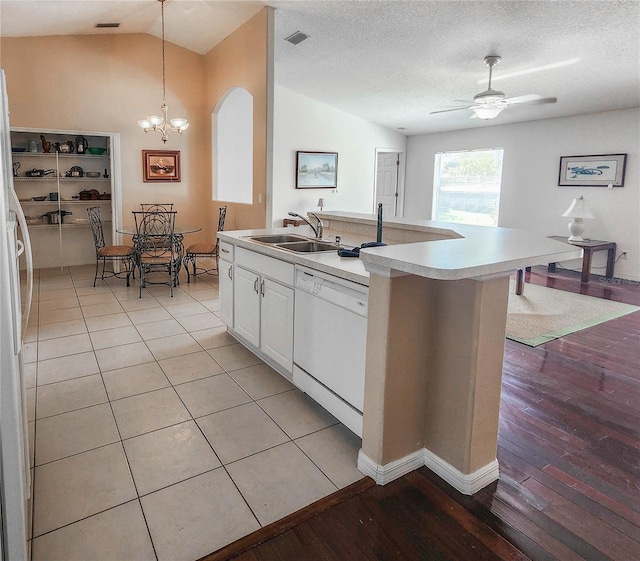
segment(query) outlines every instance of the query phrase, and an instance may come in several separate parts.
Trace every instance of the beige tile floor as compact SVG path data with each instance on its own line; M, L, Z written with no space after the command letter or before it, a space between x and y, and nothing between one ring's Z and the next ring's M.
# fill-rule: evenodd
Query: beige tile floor
M33 308L25 344L27 398L34 484L32 558L36 561L194 560L331 493L362 477L355 467L360 440L337 420L233 339L218 316L217 277L201 277L193 284L184 280L171 299L167 286L150 286L139 299L137 282L127 289L123 280L100 281L93 287L93 266L36 271Z

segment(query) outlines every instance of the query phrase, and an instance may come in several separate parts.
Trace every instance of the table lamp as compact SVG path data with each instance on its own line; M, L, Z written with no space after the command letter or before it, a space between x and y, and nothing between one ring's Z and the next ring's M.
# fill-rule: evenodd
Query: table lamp
M581 196L578 198L574 198L572 203L568 209L561 216L573 218L568 227L571 235L568 239L569 242L574 241L584 241L582 235L584 231L585 227L583 220L589 218L595 218L588 204L587 200Z
M317 205L320 209L320 211L322 211L325 204L324 202L324 198L319 198Z

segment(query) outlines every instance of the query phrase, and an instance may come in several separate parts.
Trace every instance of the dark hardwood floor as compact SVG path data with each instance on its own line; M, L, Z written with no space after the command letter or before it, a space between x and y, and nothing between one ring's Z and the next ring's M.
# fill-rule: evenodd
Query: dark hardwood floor
M236 558L240 561L391 560L555 560L632 561L640 559L640 311L532 348L506 340L498 453L501 478L472 497L462 495L424 467L381 488L367 479L205 558L210 561ZM589 285L581 285L579 273L560 271L550 275L544 267L535 267L525 278L529 282L640 306L640 282L606 281L594 275Z

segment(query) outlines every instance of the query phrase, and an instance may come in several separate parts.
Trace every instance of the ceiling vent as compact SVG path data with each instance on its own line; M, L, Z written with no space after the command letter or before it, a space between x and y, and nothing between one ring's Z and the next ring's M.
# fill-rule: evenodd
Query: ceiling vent
M303 41L309 38L309 36L299 31L296 31L296 32L289 36L284 39L294 45L297 45Z
M95 28L119 28L120 24L121 23L114 22L110 22L112 23L97 23L95 24Z

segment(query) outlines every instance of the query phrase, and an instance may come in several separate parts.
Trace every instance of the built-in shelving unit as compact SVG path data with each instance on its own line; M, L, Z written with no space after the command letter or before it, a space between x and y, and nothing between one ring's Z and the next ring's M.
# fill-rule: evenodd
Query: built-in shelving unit
M119 190L115 188L114 172L117 167L118 134L80 131L59 131L12 128L11 137L14 187L24 211L30 233L35 268L49 268L93 263L95 259L95 249L88 223L86 209L92 206L100 206L107 243L113 243L116 238L113 216L118 216L119 200ZM72 153L60 152L57 148L58 143L73 147ZM104 152L99 155L87 153L86 147L102 148ZM78 140L83 142L84 152L77 153ZM50 147L42 145L41 134L50 143ZM95 177L86 177L87 173L99 174ZM32 173L41 174L33 177Z

